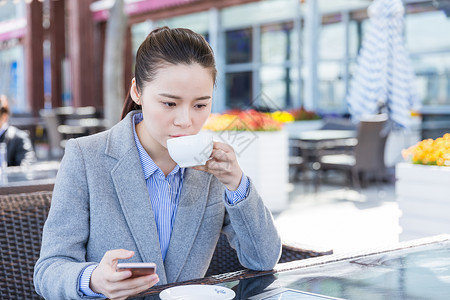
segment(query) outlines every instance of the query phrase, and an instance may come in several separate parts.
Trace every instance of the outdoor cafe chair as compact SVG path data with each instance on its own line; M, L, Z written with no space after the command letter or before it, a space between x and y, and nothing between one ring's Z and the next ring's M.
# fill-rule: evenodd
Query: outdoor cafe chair
M344 118L336 118L328 117L330 118L326 118L323 120L323 124L321 127L322 130L357 130L357 125L354 124L350 119Z
M42 299L35 291L33 283L33 272L35 263L39 257L42 234L42 229L46 219L50 205L52 192L46 192L26 193L0 196L0 266L0 294L3 299Z
M370 173L374 174L377 181L381 182L385 174L385 167L384 158L385 146L388 134L386 125L388 119L386 114L379 114L361 120L358 125L357 134L357 142L355 146L351 148L351 151L346 151L343 153L330 153L330 149L339 149L340 143L339 141L324 142L319 148L317 155L320 168L318 168L319 178L316 182L317 186L320 181L320 174L333 170L343 171L347 173L349 181L352 182L354 187L361 188L360 175L364 180L364 176Z
M324 143L324 141L314 140L313 142L309 140L305 141L295 135L289 139L289 168L290 180L295 181L299 180L304 181L310 181L310 179L307 175L308 171L317 169L315 163L317 159L316 147ZM338 132L345 131L352 131L356 132L357 127L350 119L346 118L329 117L322 120L324 124L320 127L320 131L334 131ZM332 154L338 151L340 152L353 149L356 139L345 139L339 138L327 143L327 152ZM323 148L321 152L325 151Z

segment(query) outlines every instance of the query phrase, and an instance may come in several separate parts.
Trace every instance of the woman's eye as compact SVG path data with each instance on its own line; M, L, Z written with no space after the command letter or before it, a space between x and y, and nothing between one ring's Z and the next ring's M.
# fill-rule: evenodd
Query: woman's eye
M194 106L198 108L203 108L207 106L204 104L198 104Z
M174 107L176 104L177 103L171 102L163 102L164 105L170 107Z

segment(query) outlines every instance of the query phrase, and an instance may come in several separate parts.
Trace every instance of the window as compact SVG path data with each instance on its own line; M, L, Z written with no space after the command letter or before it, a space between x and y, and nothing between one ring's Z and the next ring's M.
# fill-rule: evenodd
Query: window
M416 76L416 83L415 87L419 97L423 101L423 105L430 106L450 105L450 51L446 53L433 53L412 55L412 61Z
M447 35L450 30L450 21L441 10L423 13L407 15L405 23L407 48L411 54L411 58L416 76L416 91L425 106L450 106L450 40Z
M262 92L266 95L267 98L264 104L273 110L280 110L292 107L296 98L299 97L298 90L298 72L296 68L292 68L280 66L263 66L260 71Z
M241 108L248 107L251 105L253 97L252 92L252 72L238 72L234 73L228 73L226 76L226 91L227 107L232 108Z
M261 32L261 57L262 63L283 63L287 61L291 60L292 52L293 45L294 41L292 34L292 23L287 23L283 24L276 24L263 26Z
M260 69L260 79L262 92L269 98L270 108L276 110L289 108L295 106L299 103L298 82L298 44L297 31L294 30L292 22L265 25L261 27L261 59L262 65Z
M345 54L345 42L346 38L345 29L345 24L341 22L339 23L327 24L322 26L320 30L319 39L319 59L336 59L340 60L344 58Z
M4 2L0 4L0 22L9 21L11 20L25 17L25 1L13 1L9 0L7 1L2 1Z
M406 15L405 25L406 31L406 38L407 48L413 53L418 52L442 50L450 51L450 39L448 35L450 31L450 19L445 16L444 12L440 11L433 11L435 12L430 12Z
M319 82L318 86L319 92L319 97L317 105L318 109L323 112L342 112L346 110L346 104L344 100L346 93L346 85L342 76L345 65L342 61L323 61L319 63L318 70L318 74Z
M338 23L323 24L321 28L319 42L318 83L319 96L316 103L316 109L324 113L339 112L346 112L347 106L345 99L347 83L346 64L351 58L357 55L357 44L358 38L357 29L357 25L354 21L349 23L349 50L346 49L346 25L343 21Z
M252 61L252 29L251 28L247 29L242 29L231 31L226 32L226 63L229 64L244 63L248 63Z
M0 50L0 94L6 94L9 99L9 104L13 113L21 113L28 112L29 108L26 102L25 87L24 57L24 49L22 45L18 44L10 48Z

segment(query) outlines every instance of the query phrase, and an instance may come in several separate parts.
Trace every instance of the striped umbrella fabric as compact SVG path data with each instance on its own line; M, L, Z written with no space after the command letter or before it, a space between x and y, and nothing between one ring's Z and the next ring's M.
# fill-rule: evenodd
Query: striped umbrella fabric
M408 52L405 46L403 35L404 25L404 7L401 0L374 0L367 10L370 18L367 34L365 34L357 61L357 68L351 82L347 102L353 119L359 121L365 114L377 114L383 106L386 109L390 119L395 124L403 128L408 128L412 120L410 110L420 108L420 101L414 89L414 74Z

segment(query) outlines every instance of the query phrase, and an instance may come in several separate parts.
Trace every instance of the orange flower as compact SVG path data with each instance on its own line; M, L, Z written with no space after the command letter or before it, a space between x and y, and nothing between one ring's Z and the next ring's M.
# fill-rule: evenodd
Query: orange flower
M248 110L244 111L240 110L231 110L223 114L211 114L203 128L204 130L221 131L229 130L244 131L277 131L282 129L283 123L273 119L270 115L254 110Z
M402 151L402 154L404 158L411 161L415 164L435 165L442 166L450 166L450 133L446 133L443 137L440 137L434 140L432 139L427 139L423 140L415 145L408 148Z

